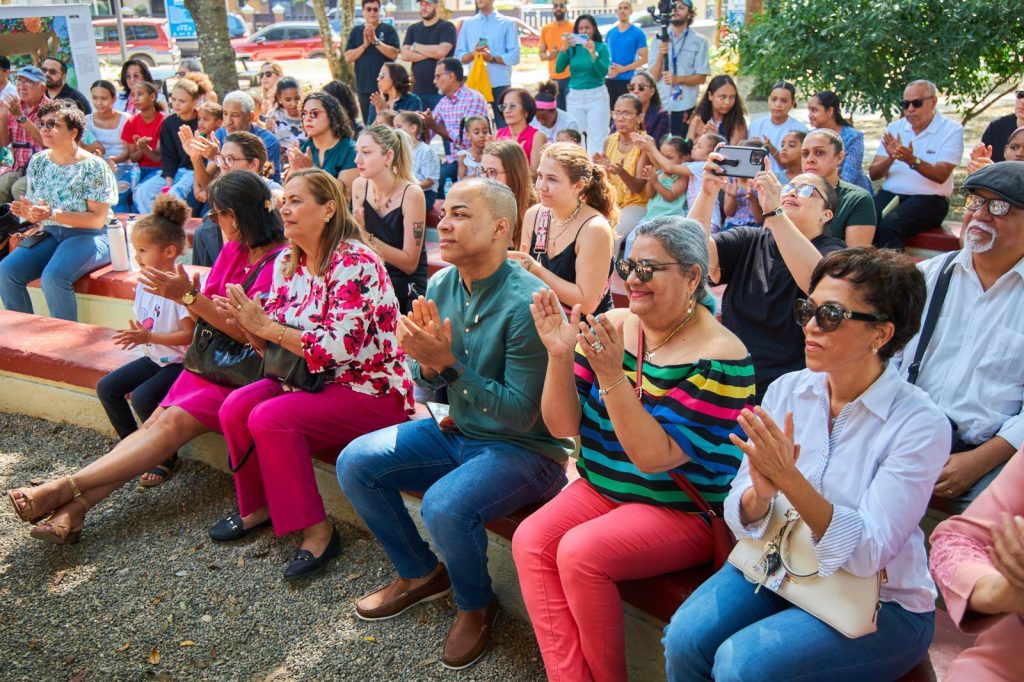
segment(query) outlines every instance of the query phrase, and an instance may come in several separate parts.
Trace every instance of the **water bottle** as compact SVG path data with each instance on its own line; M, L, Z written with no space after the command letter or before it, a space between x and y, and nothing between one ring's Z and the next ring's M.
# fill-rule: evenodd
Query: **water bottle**
M132 164L131 175L131 188L133 192L140 183L141 179L141 170L138 164Z
M453 184L452 178L449 176L446 180L444 184L442 197L446 197L450 191Z
M139 216L131 212L126 218L125 227L125 232L130 266L134 266L135 262L135 252L132 240L132 232Z
M125 229L119 219L115 217L111 217L106 226L109 243L112 270L122 272L131 270L131 266Z

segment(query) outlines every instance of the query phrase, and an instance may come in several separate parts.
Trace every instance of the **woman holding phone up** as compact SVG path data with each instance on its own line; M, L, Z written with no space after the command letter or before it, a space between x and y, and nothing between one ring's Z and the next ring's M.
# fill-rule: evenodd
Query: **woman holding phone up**
M604 142L608 134L608 122L610 114L610 99L605 80L611 61L610 51L597 28L596 19L590 14L581 14L576 20L572 33L563 35L563 42L556 61L556 72L570 67L569 90L567 97L567 110L587 132L587 151L591 156L603 150Z

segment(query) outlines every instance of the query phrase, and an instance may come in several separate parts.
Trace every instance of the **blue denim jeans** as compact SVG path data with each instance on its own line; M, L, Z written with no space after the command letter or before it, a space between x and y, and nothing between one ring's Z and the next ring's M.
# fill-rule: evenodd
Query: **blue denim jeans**
M710 680L782 682L825 680L832 682L899 679L926 656L934 631L934 612L913 613L892 602L883 603L877 616L877 632L855 639L850 639L767 589L755 595L753 586L736 567L727 564L693 593L674 615L666 628L663 640L669 682Z
M434 569L439 561L419 533L398 491L423 492L421 516L449 571L458 608L467 611L485 608L492 599L491 581L487 571L487 539L484 524L534 502L543 502L552 498L566 483L564 466L513 444L497 441L482 441L442 432L433 420L417 420L374 432L354 440L340 453L336 467L341 489L385 549L401 578L412 579L423 577Z
M33 313L33 308L27 288L28 283L39 277L51 317L77 322L77 304L73 288L75 281L92 271L110 263L110 251L106 229L83 229L50 226L46 228L47 238L31 246L19 246L0 262L0 296L6 309L18 312Z
M152 175L140 183L134 192L134 205L136 213L143 214L150 213L156 198L160 195L165 184L165 180L161 171ZM186 202L193 189L194 171L184 168L179 168L176 172L171 188L167 193Z

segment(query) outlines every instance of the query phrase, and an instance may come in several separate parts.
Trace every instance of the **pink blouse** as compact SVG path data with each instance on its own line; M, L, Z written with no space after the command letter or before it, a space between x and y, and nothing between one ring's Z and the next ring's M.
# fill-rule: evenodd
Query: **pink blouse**
M272 287L264 306L269 316L280 323L298 327L303 330L301 341L304 356L311 372L329 371L328 382L342 382L352 390L373 396L402 395L410 414L414 409L413 386L396 334L399 311L397 300L382 261L367 247L356 241L345 241L335 250L325 275L315 276L308 270L304 253L293 275L285 276L285 268L293 258L290 250L281 254L274 263Z
M930 566L951 617L961 630L968 633L980 633L974 647L965 650L950 666L945 679L978 682L1001 680L1024 680L1024 659L1017 650L1024 642L1024 620L1020 614L986 616L968 612L969 599L977 583L984 577L999 574L985 551L991 543L990 526L995 523L1002 523L1001 512L1024 516L1024 454L1019 450L1005 466L999 475L966 510L963 515L951 517L938 525L931 536Z
M525 129L520 133L516 140L523 150L529 162L535 137L539 130L528 124ZM495 137L496 140L508 139L512 139L512 132L507 126L498 130Z

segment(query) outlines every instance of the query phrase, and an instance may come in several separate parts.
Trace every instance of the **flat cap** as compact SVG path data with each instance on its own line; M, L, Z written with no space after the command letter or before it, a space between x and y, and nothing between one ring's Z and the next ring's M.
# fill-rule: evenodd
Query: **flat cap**
M1005 161L985 166L968 176L964 184L966 190L982 189L987 190L1018 207L1024 207L1024 161Z

